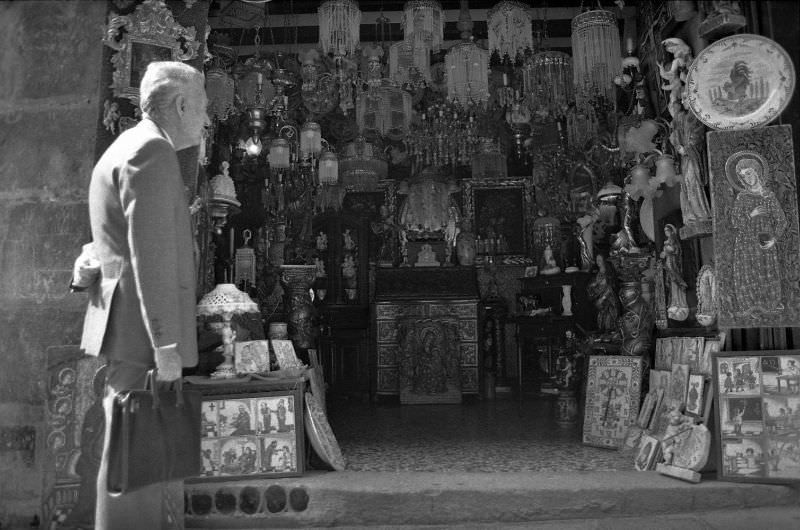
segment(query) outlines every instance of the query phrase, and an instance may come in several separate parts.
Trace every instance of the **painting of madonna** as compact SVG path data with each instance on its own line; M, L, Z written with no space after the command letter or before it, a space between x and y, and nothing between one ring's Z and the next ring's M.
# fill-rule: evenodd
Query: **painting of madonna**
M726 164L726 176L737 191L730 215L731 224L735 232L733 254L735 258L733 262L733 313L738 316L763 316L767 314L780 312L784 309L778 253L778 243L788 226L786 215L774 193L764 186L768 169L766 161L756 152L741 151L731 155Z

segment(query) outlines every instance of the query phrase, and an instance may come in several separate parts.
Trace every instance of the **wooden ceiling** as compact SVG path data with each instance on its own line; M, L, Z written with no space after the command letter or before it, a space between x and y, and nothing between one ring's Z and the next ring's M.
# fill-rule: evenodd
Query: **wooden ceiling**
M319 37L317 9L322 2L307 0L275 0L264 3L252 3L241 0L213 0L210 5L209 22L216 42L233 46L241 58L252 55L256 52L255 40L257 27L262 51L278 51L300 52L316 46ZM582 5L597 7L597 0L552 0L544 1L522 0L524 4L531 6L534 19L533 30L536 35L546 30L547 38L544 44L549 49L570 53L570 20L580 12ZM362 12L361 43L372 43L381 41L381 28L377 21L382 17L388 20L383 27L385 42L402 41L401 20L405 1L363 0L358 3ZM473 34L476 40L487 39L486 12L500 0L470 0L468 4L474 25ZM460 2L456 0L440 0L445 16L444 38L446 47L460 39L457 23L460 13ZM635 26L636 8L630 0L622 10L609 0L600 3L604 8L617 13L621 32Z

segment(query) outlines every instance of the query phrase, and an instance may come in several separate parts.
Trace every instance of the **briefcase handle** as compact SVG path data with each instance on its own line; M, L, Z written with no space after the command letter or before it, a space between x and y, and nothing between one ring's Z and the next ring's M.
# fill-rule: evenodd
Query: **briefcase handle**
M156 409L160 407L159 395L156 380L157 368L153 368L149 370L148 369L145 386L145 390L150 389L153 397L152 402L152 408ZM182 378L178 378L178 379L170 383L170 388L174 390L176 394L176 406L181 407L184 405L184 400L182 390Z

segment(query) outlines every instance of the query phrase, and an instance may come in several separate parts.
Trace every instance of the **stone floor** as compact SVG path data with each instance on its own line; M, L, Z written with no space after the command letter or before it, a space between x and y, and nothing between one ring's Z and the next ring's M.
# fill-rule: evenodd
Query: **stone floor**
M362 471L481 472L545 471L552 472L633 470L633 457L613 450L585 446L580 442L580 425L570 428L558 427L554 420L554 400L546 398L535 399L529 398L522 402L510 398L459 405L422 405L384 406L357 401L331 400L328 406L330 422L348 464L347 470Z

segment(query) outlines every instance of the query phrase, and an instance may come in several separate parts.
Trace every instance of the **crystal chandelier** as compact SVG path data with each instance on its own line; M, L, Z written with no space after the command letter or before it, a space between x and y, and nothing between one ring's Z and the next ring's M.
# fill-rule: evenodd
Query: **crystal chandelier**
M553 51L546 51L527 57L522 67L523 90L526 101L535 119L542 121L563 118L570 105L574 100L573 71L571 58L565 53Z
M319 33L319 44L325 54L331 54L337 57L341 57L353 54L359 45L360 34L361 12L357 2L350 0L328 0L318 7Z
M621 71L621 46L616 17L613 12L601 9L582 12L574 18L571 23L572 31L571 39L573 54L574 81L579 104L595 95L601 96L610 102L615 102L615 87L613 80Z
M412 114L412 99L409 93L397 87L389 86L381 86L368 89L360 93L356 99L356 120L360 133L370 136L377 134L395 140L401 139L407 134Z
M447 76L447 82L448 98L465 106L478 103L485 104L489 97L488 85L489 71L489 52L477 46L472 40L472 31L473 23L470 17L467 0L462 0L459 19L457 26L461 33L462 42L452 46L445 56L445 65Z
M490 52L497 52L501 59L506 55L513 61L518 53L522 53L526 49L533 49L532 18L527 6L521 2L514 0L503 0L490 9L487 14L488 39Z
M419 46L406 41L401 41L389 46L389 66L390 78L399 85L414 89L424 87L425 83L429 83L431 79L430 59L429 55L430 49L424 42Z
M439 51L443 40L444 18L441 5L437 0L412 0L405 3L403 10L402 26L405 41L411 43L416 47L424 46L433 51Z

